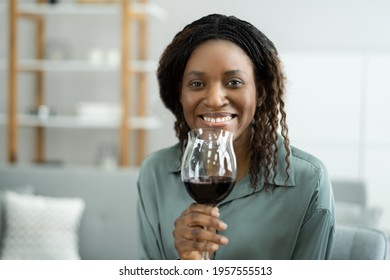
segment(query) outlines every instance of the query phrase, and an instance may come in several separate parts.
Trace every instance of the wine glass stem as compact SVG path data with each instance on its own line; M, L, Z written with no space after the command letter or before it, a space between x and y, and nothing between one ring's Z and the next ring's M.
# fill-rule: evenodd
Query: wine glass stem
M210 260L210 255L209 251L207 251L206 247L207 241L205 241L204 244L204 248L202 254L203 260ZM206 230L208 230L208 228L206 227L203 228Z
M203 258L203 260L210 260L210 255L208 251L204 250L202 254Z

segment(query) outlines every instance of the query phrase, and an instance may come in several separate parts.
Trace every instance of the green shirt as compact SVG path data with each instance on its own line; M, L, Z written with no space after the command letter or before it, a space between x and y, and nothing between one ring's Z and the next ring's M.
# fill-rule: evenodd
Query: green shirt
M264 178L260 178L258 187L255 191L250 185L249 175L237 182L233 190L227 198L219 204L220 214L220 219L228 225L227 229L221 233L229 239L229 243L225 246L221 246L214 256L215 259L328 259L333 240L335 220L333 195L329 176L323 163L311 155L291 146L290 167L289 172L290 176L285 186L286 173L285 150L279 142L277 173L275 180L275 187L271 186L266 192L263 187ZM174 222L189 205L194 202L187 192L180 176L180 150L178 144L149 155L142 164L138 184L139 199L137 208L138 230L138 259L178 259L178 254L174 246L174 239L172 233L174 229Z

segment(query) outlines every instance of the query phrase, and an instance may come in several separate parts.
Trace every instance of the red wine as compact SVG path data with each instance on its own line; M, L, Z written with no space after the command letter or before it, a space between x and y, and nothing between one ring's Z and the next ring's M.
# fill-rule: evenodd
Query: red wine
M219 177L215 176L213 177L201 178L184 181L187 190L191 197L197 202L202 204L206 204L215 205L222 201L229 194L233 188L235 182L232 178L226 177Z

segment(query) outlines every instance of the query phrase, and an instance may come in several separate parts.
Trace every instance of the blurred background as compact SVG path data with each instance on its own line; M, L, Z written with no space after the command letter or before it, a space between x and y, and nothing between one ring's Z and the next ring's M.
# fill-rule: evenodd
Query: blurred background
M242 0L238 1L228 0L150 0L144 29L138 25L130 25L129 52L131 58L145 60L139 64L141 75L128 78L130 95L127 101L120 97L123 86L121 67L123 30L123 23L118 3L81 3L89 0L58 0L41 10L29 5L37 1L18 0L19 7L31 13L45 16L45 35L40 47L36 44L37 28L27 16L17 19L17 61L24 65L24 70L17 70L17 110L19 117L16 164L31 164L37 160L36 127L44 127L44 157L38 160L41 164L65 167L72 165L111 168L137 166L145 155L176 143L173 127L173 117L160 102L155 72L159 56L175 34L187 24L200 17L212 13L234 15L252 23L265 33L275 44L283 61L288 81L287 107L290 138L292 144L311 153L321 159L327 166L336 186L350 186L336 190L348 205L348 197L364 196L362 203L368 212L343 213L349 215L366 216L366 223L390 230L390 185L387 176L390 172L390 132L388 123L390 119L390 32L390 2L385 0L330 0L324 1L302 0ZM7 118L10 97L9 93L10 23L8 16L9 1L0 0L0 164L9 164L9 134ZM124 150L120 141L119 124L123 102L129 102L126 106L132 119ZM44 73L43 85L45 94L45 102L38 105L34 93L37 86L37 73ZM43 51L40 58L47 62L40 64L35 59L39 47ZM140 143L146 144L142 154L136 155ZM127 153L127 163L120 162L122 152ZM66 5L82 4L75 9ZM136 80L144 86L133 86ZM344 209L344 204L340 209L340 220ZM145 39L145 44L138 43Z

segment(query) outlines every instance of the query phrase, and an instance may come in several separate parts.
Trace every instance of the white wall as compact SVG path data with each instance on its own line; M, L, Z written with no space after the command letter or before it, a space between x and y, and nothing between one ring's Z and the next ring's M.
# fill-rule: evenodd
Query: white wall
M153 0L167 10L169 17L164 21L150 19L150 58L158 59L165 46L184 25L204 15L215 12L238 16L253 23L273 41L281 53L288 77L288 95L287 106L291 139L294 144L316 155L325 162L334 178L360 179L367 182L369 189L369 204L385 208L381 226L390 228L390 186L385 177L390 170L388 162L390 155L390 131L387 123L390 118L390 89L389 71L390 67L390 36L388 32L390 25L390 2L385 0L332 0L324 1L302 0L277 0L271 1L259 0L199 0L195 1L179 0ZM74 57L86 57L92 43L107 48L118 47L117 19L107 18L74 18L71 22L63 17L51 20L53 25L49 27L48 37L64 39L68 43ZM74 110L72 103L82 96L86 99L113 100L117 97L117 76L107 74L99 76L99 80L86 74L76 76L71 73L60 77L53 76L47 83L48 90L56 93L57 98L49 101L67 112ZM54 141L48 144L48 153L54 158L60 158L74 162L94 162L98 145L107 142L115 142L116 136L112 131L64 131L52 130L48 137ZM149 152L176 143L173 131L173 117L160 103L155 76L150 75L150 113L162 119L163 127L149 134ZM22 131L23 138L21 142L22 160L28 160L32 157L30 131ZM6 19L0 16L0 58L6 57ZM6 111L6 79L3 70L0 74L0 113ZM27 76L20 79L21 91L25 91L26 99L21 101L21 110L25 110L29 103L27 89L31 84ZM0 126L0 161L5 161L6 129ZM21 52L29 53L28 39ZM93 134L94 141L84 137ZM103 31L97 34L92 27Z

